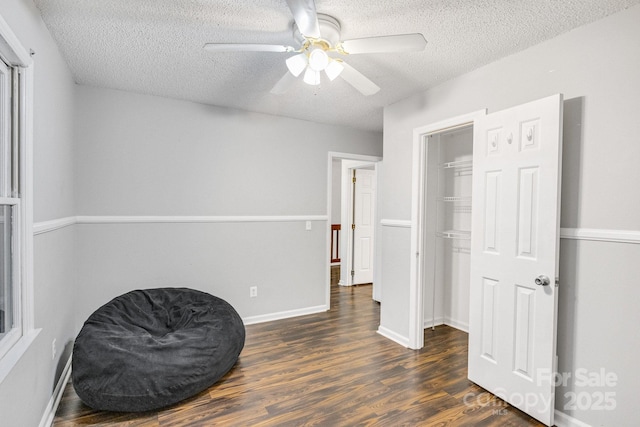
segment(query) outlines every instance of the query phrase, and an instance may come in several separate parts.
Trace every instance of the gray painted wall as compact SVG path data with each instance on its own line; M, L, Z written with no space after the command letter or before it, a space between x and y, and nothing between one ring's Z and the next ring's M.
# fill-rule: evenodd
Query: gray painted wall
M76 333L74 296L76 292L75 270L76 238L74 229L66 229L59 232L34 236L34 255L35 327L43 330L7 377L0 384L0 424L8 426L38 426L71 350L70 344ZM73 142L74 84L68 68L40 18L39 12L31 1L17 0L3 0L0 4L0 13L24 47L35 51L34 62L34 221L44 221L72 215L75 211ZM52 359L52 341L56 339L56 356Z
M116 296L134 289L161 287L188 287L211 293L230 302L243 318L248 318L317 307L325 304L325 283L326 271L324 246L326 221L314 221L311 231L305 231L305 222L268 222L196 224L85 224L78 226L78 273L80 289L76 299L80 319L84 319L100 306ZM258 286L258 298L249 298L249 286Z
M363 154L381 154L381 134L268 115L226 109L187 102L117 91L80 87L78 91L77 126L77 169L78 215L327 215L327 152L342 151Z
M384 116L384 180L381 186L379 212L382 219L409 220L411 204L412 129L485 108L493 112L561 92L565 96L562 204L561 227L627 230L640 230L640 167L640 119L640 52L637 47L640 36L640 5L575 30L447 82L437 87L386 108ZM636 416L636 396L640 383L639 372L632 357L640 348L640 336L635 329L640 319L639 311L629 302L640 300L640 289L635 285L640 274L640 245L561 240L561 287L559 299L559 371L571 373L574 377L557 391L556 409L592 425L634 425ZM381 307L381 326L403 337L408 337L408 320L395 314L408 311L409 269L397 270L397 250L410 255L409 233L399 228L383 227L382 270L382 295L394 295L393 299L385 299ZM566 393L575 392L594 399L597 391L614 391L617 408L612 410L571 409ZM579 387L575 380L575 371L581 368L598 373L601 367L618 375L618 384L612 388Z
M35 222L79 215L326 215L327 150L380 155L379 135L281 118L219 109L182 102L91 88L76 88L66 66L31 1L4 0L0 12L26 47L35 50ZM296 222L247 226L208 224L79 225L35 236L36 327L44 328L33 345L0 386L0 409L3 425L37 426L70 351L69 345L86 314L105 299L135 285L186 285L211 289L234 301L245 316L314 305L319 301L320 274L314 257L324 251L324 239L315 223L309 233ZM380 189L380 219L410 219L411 130L415 127L486 107L495 111L557 92L565 93L565 140L562 226L640 230L640 197L629 197L640 183L639 104L640 91L637 41L640 37L640 6L582 28L475 71L385 109L384 166ZM640 345L635 326L640 319L633 302L638 300L638 245L563 240L559 336L560 370L569 372L581 367L593 370L603 367L618 374L617 411L564 411L593 425L627 425L634 420L635 391L640 384L634 356ZM399 256L410 248L407 228L386 227L381 235L383 288L382 325L405 337L406 307L409 260ZM283 271L277 251L300 247L299 268ZM259 277L264 299L249 300L245 287ZM556 408L563 410L563 392L582 389L571 383L559 390ZM273 246L273 235L284 235L287 242L269 254L263 248ZM53 338L58 342L57 358L50 358ZM306 283L297 289L303 269ZM305 131L308 137L301 141L295 136ZM231 248L221 252L218 241ZM222 274L218 267L230 263ZM285 303L281 296L293 292Z
M332 215L327 211L328 151L380 155L382 148L382 134L317 124L293 119L224 109L169 99L80 86L77 91L77 148L76 155L78 215L240 216L325 215L328 221L313 221L311 231L305 230L305 221L198 224L129 224L109 225L87 224L79 227L79 310L89 314L111 297L135 288L161 286L187 286L210 292L227 299L244 318L309 309L327 304L326 232ZM249 298L249 286L258 286L258 298Z
M328 151L381 155L382 134L264 115L253 114L140 95L76 86L64 61L31 1L9 0L1 3L0 12L26 48L35 50L34 222L38 223L82 215L327 215ZM0 410L3 425L35 426L40 423L71 352L72 341L89 313L113 296L135 288L157 286L189 286L217 293L236 305L243 316L258 316L316 307L325 303L326 256L324 221L314 221L309 232L303 222L286 222L211 224L81 224L35 235L35 326L42 329L34 343L0 385ZM259 298L248 299L249 286L259 285ZM57 353L52 359L52 343L55 338Z

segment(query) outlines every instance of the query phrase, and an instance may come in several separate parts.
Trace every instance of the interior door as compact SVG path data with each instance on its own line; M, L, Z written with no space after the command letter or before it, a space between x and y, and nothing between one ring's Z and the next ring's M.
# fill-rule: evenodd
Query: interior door
M355 221L354 226L353 279L353 284L373 283L374 237L375 177L375 170L355 169L354 202L354 209L353 216Z
M561 153L562 94L546 98L482 117L474 122L472 240L471 247L470 316L468 377L472 381L547 425L554 425L554 380L556 353L557 279L559 239L559 209Z

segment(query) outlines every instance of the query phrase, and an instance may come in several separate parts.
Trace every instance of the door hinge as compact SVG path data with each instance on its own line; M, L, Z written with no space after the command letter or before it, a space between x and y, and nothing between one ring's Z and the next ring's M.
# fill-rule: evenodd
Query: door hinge
M560 280L558 279L560 278L555 278L555 287L559 287Z
M355 175L352 179L352 182L355 183L356 183L356 179Z
M352 224L351 228L353 229L351 230L355 230L356 226L355 224Z

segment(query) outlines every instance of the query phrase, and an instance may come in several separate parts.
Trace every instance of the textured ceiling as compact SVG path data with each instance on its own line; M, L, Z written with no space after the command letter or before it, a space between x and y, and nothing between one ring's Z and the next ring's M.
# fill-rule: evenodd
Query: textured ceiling
M206 42L292 44L292 16L285 0L34 0L68 64L77 83L187 100L208 104L372 130L382 130L382 108L473 69L640 2L633 0L316 0L317 11L337 18L342 28L342 40L364 37L419 32L429 41L423 52L354 55L348 58L349 63L382 88L376 95L365 97L340 78L317 87L306 85L300 79L285 95L272 95L269 91L287 70L285 60L290 54L247 52L207 52L202 47Z

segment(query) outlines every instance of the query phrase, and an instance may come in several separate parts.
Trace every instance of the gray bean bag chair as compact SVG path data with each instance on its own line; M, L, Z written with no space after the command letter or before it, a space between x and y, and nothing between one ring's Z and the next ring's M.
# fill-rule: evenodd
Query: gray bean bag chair
M117 297L98 309L88 318L75 341L72 358L72 383L77 394L84 403L97 410L132 412L155 410L178 402L207 389L227 373L235 364L244 345L245 329L241 318L231 305L221 299L206 293L190 289L162 288L158 289L136 290Z

